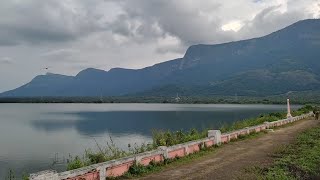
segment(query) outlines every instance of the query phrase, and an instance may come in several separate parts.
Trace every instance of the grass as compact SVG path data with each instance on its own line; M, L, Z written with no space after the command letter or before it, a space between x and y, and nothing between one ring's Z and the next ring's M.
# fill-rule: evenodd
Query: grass
M25 173L22 174L22 177L16 177L15 172L11 169L9 169L8 173L5 177L4 180L16 180L20 179L25 180L29 180L29 178L27 174Z
M258 180L259 179L273 180L280 179L287 180L296 179L320 179L320 127L316 127L309 129L302 133L298 135L298 136L294 143L286 146L279 146L272 155L275 160L274 164L270 167L267 168L253 167L248 171L255 174Z
M204 130L200 132L195 129L191 129L189 132L185 132L181 130L174 132L169 131L165 131L157 130L153 131L152 135L153 139L153 145L154 147L163 146L170 146L187 142L200 139L207 137L207 134L208 130Z
M90 149L86 150L82 158L78 156L72 157L70 154L67 165L67 170L71 170L99 163L104 162L111 160L117 159L135 154L138 154L144 152L149 151L154 149L152 145L153 144L144 144L144 143L139 146L136 144L132 145L128 143L128 151L125 151L116 146L114 142L110 136L110 142L109 142L104 146L102 146L97 143L96 143L98 150L99 151L94 151Z

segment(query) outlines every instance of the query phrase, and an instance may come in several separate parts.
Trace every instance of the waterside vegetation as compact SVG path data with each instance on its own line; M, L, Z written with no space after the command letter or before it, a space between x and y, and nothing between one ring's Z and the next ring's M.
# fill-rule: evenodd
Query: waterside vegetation
M176 95L174 96L115 96L83 97L79 96L71 97L45 97L47 96L39 97L0 97L0 103L169 103L192 104L283 104L285 103L284 99L290 98L292 104L320 104L319 100L320 98L320 91L304 91L302 92L291 92L286 94L282 94L269 96L242 96L238 95L230 96L215 96L217 95L209 96L188 96L183 94L182 92L178 93L179 98L177 99Z

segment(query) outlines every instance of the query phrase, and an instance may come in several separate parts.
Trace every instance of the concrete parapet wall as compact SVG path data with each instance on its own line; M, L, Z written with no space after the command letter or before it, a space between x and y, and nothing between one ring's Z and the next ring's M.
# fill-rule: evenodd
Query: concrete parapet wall
M189 154L197 152L201 150L201 148L214 146L215 145L219 145L222 143L227 143L234 139L236 139L241 135L247 135L251 133L258 132L262 131L266 129L281 126L290 123L312 116L314 114L311 112L300 116L292 117L272 122L266 122L260 125L249 127L226 133L221 134L220 130L210 130L208 133L208 137L203 139L188 142L168 147L164 146L159 147L157 150L150 151L134 155L127 157L109 161L69 171L58 173L55 171L51 171L49 170L36 173L30 175L31 180L100 180L104 180L108 177L113 177L120 176L127 172L134 163L138 163L147 166L151 161L158 162L164 161L167 158L183 157Z

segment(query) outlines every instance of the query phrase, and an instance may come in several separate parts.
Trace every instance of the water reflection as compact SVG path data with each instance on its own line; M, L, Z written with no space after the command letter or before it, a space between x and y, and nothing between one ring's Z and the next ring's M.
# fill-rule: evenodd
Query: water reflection
M92 136L101 134L107 132L117 135L127 134L131 134L133 133L145 136L150 136L152 129L171 130L188 130L192 128L195 128L199 130L210 128L218 128L224 124L228 124L236 120L255 116L261 113L256 111L248 110L245 111L241 110L234 110L236 111L226 113L226 112L195 111L137 111L115 112L86 112L64 113L65 116L73 117L77 117L77 120L71 119L72 120L48 119L35 120L31 121L31 125L37 129L49 132L56 132L69 129L75 129L79 134Z

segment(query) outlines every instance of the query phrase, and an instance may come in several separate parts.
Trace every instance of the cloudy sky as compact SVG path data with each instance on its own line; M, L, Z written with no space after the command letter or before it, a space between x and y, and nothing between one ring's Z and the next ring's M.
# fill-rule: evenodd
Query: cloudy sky
M183 56L188 46L195 44L213 44L255 37L262 36L303 19L320 17L320 0L1 0L0 5L0 92L17 87L31 80L34 76L48 72L75 75L80 71L86 68L91 67L107 70L114 67L135 68L140 68ZM50 70L44 70L47 66Z

